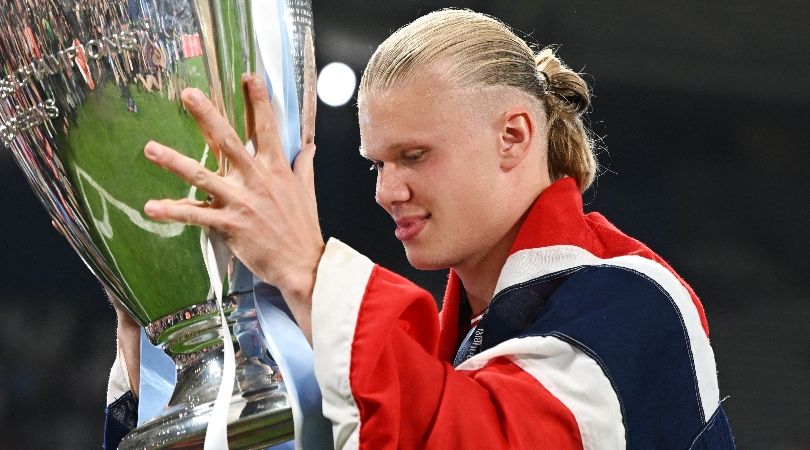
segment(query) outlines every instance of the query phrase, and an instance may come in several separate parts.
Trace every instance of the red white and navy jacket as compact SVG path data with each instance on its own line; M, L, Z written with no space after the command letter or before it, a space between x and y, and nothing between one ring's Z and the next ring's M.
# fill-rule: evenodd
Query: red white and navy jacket
M491 304L478 325L464 336L469 317L465 316L459 279L451 272L440 316L429 293L373 262L335 239L329 241L318 270L313 299L312 327L316 374L323 393L324 414L331 420L337 449L615 449L734 449L729 423L720 405L716 368L703 307L692 289L668 264L640 242L623 234L598 213L583 214L581 195L570 177L553 182L538 198L521 227L500 275Z

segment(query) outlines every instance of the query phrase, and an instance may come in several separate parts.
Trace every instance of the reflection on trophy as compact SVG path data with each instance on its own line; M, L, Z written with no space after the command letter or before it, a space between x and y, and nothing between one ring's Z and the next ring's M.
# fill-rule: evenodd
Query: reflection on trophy
M0 140L11 152L58 228L105 287L143 325L150 340L172 357L177 369L177 386L166 409L125 437L122 448L168 448L201 445L222 374L223 340L215 293L206 271L199 227L150 221L141 211L148 198L205 198L205 194L153 166L141 154L147 141L156 140L184 152L212 169L226 166L208 148L179 100L181 89L194 86L206 92L239 132L244 133L240 75L267 66L253 29L256 3L249 0L19 0L5 4L0 18ZM222 303L237 342L237 377L229 410L228 433L231 448L262 448L294 437L289 401L277 367L262 343L253 305L252 277L238 262L231 264L228 295ZM303 142L311 141L314 133L314 59L310 0L289 0L261 3L276 9L277 24L262 23L262 27L279 27L281 53L291 56L290 72L296 89L294 111Z

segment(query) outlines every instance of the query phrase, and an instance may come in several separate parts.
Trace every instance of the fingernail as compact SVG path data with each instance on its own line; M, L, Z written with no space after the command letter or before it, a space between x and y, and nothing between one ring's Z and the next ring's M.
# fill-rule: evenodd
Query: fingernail
M255 74L253 76L252 84L253 88L255 88L257 89L262 87L262 82L261 77Z
M145 204L144 208L144 212L149 215L153 215L157 213L159 208L159 206L154 201L150 200Z
M154 160L158 158L160 154L160 150L157 144L151 141L145 146L144 152L147 158Z
M185 98L185 102L192 105L198 103L201 98L200 92L196 89L190 88L192 89L187 89L183 91L183 93Z

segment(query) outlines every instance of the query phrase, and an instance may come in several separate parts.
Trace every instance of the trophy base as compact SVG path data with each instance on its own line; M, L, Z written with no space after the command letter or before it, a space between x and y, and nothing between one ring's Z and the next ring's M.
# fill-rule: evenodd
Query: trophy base
M220 320L214 302L194 306L154 322L146 328L152 342L161 342L164 349L174 360L177 370L177 383L168 404L160 414L129 433L121 442L119 449L154 449L203 448L209 419L218 393L224 369L224 355ZM263 344L254 305L252 292L230 295L223 303L235 341L236 373L228 415L228 444L230 449L261 449L294 439L293 417L287 392L280 372Z
M230 405L228 429L228 444L230 449L259 449L292 440L294 436L292 413L285 393L276 389L251 399L235 394ZM178 408L165 415L153 419L129 433L120 444L119 449L158 449L203 448L209 416L213 407L213 402L190 409Z

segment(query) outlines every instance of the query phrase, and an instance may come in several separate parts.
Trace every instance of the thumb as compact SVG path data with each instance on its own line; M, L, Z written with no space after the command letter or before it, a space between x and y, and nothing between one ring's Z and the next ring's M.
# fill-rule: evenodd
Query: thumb
M295 175L311 194L314 198L315 193L314 180L314 158L316 150L316 147L314 143L309 143L303 147L295 159L293 166L293 172Z

